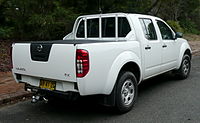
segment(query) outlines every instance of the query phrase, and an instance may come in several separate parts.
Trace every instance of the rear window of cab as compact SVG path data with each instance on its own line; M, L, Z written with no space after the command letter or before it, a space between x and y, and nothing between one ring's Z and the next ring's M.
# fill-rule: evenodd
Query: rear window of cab
M99 18L84 19L80 20L78 26L76 33L76 38L114 38L118 37L121 38L126 37L126 36L131 30L129 23L126 17L102 17L101 19ZM118 19L117 21L115 20ZM117 24L115 23L118 22ZM118 29L117 31L115 30ZM85 22L86 20L86 24ZM85 32L86 30L86 34Z

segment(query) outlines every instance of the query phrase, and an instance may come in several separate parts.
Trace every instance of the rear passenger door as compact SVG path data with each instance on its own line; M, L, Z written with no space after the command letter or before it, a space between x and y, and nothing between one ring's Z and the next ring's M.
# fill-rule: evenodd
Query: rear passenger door
M156 21L160 32L159 36L163 43L162 46L162 64L161 71L164 71L169 70L175 68L179 52L178 53L177 41L175 40L175 36L173 32L163 21L159 20Z
M143 50L144 54L145 72L145 78L147 78L160 72L160 68L162 60L162 42L159 40L158 39L155 28L154 24L152 20L148 18L140 18L140 24L141 24L144 36L143 42L145 42L144 45Z

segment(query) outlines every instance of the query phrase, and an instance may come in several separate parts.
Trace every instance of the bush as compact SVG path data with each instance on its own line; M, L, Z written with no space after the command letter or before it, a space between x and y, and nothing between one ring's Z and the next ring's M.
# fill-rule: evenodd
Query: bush
M12 27L0 27L0 39L6 39L11 37L13 29Z
M184 32L183 28L181 27L178 21L168 20L167 23L177 32Z
M187 19L188 20L184 20L180 21L180 24L183 28L186 33L191 33L199 35L200 33L199 29L198 31L197 28L194 22L191 21Z
M0 19L0 39L5 39L24 40L52 40L61 39L67 34L72 31L73 22L78 15L73 9L69 7L67 8L63 5L61 1L42 1L38 0L30 1L24 1L8 0L10 1L6 1L5 6L6 9L4 10L3 14L8 16L4 16L4 24L3 22L2 24ZM5 26L10 27L15 27L12 29L13 28L1 28L1 24L5 27Z

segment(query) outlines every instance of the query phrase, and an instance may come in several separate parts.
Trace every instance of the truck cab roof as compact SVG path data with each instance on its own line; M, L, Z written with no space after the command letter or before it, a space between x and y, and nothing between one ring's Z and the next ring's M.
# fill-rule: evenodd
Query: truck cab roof
M83 15L78 17L75 22L72 33L69 34L64 37L63 40L72 39L88 39L94 39L98 40L104 38L103 40L115 39L116 40L122 39L123 40L126 38L128 38L128 32L130 32L134 33L134 27L131 22L132 21L139 18L145 18L161 20L161 19L150 15L126 13L122 13L118 12L120 13L113 13L99 14ZM113 18L112 22L115 26L115 34L116 32L115 36L103 36L103 32L101 31L104 31L102 26L104 26L103 23L108 23L106 22L110 20L106 20L104 19L107 18ZM121 17L124 18L124 21L122 20L121 24L122 25L127 25L127 28L121 30L128 30L126 29L130 27L130 31L127 31L126 36L118 37L119 34L117 33L119 32L118 27L120 22L117 22L121 20L116 19ZM90 23L88 20L92 21L93 20L97 22L91 22L92 24L92 32L96 32L100 34L96 34L96 36L91 36L91 37L87 35L88 31L88 23ZM81 22L82 20L82 33L84 33L81 38L77 37L78 28L80 27ZM95 31L94 31L95 25L98 26ZM129 23L123 24L122 23L126 21ZM106 21L104 22L103 22L104 20ZM114 32L114 30L111 31ZM131 37L132 39L134 38L132 37ZM90 25L91 27L91 24L89 24ZM95 19L96 17L96 21ZM134 35L133 33L132 35ZM83 29L84 28L86 29ZM97 32L98 31L100 32Z

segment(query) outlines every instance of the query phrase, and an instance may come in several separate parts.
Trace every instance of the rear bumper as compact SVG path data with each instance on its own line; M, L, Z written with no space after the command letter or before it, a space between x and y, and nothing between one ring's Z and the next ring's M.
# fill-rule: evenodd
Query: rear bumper
M30 91L34 93L35 94L39 94L43 96L52 97L57 97L71 100L72 99L76 98L80 95L79 94L78 92L69 92L71 91L65 92L56 90L52 91L44 89L42 89L38 87L33 86L29 84L25 83L25 89L26 91Z
M66 93L70 92L74 92L80 94L81 96L94 95L102 94L103 95L110 95L103 92L104 88L104 84L101 79L98 79L98 82L97 79L94 77L90 77L93 79L83 78L77 78L77 80L76 82L72 82L68 81L59 80L48 78L41 77L28 75L24 74L21 74L13 72L13 76L14 76L16 82L19 83L25 83L30 86L32 87L30 88L35 88L41 90L45 90L41 88L40 87L40 80L47 80L56 82L56 89L53 91L50 91L46 90L46 92L53 93L54 91L58 92Z
M21 83L25 83L27 87L33 88L41 90L45 90L46 89L42 89L38 86L40 86L40 80L42 79L56 82L56 87L54 91L61 92L63 93L70 92L75 92L79 93L79 91L78 87L77 82L72 82L57 80L55 80L47 78L37 77L21 74L13 73L14 79L15 77L16 82ZM53 92L53 91L49 91L49 92Z

